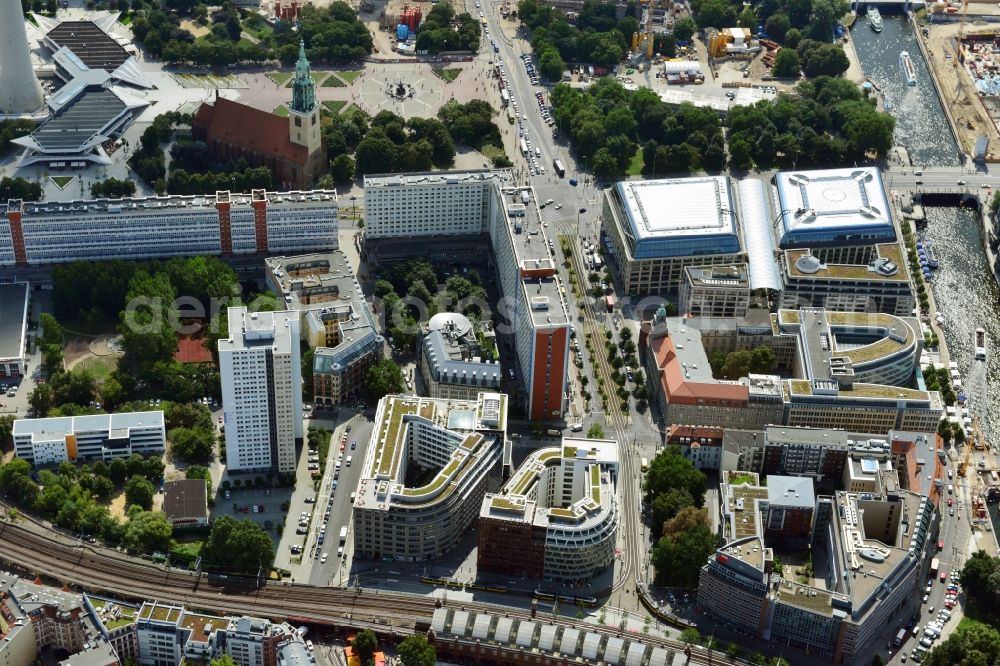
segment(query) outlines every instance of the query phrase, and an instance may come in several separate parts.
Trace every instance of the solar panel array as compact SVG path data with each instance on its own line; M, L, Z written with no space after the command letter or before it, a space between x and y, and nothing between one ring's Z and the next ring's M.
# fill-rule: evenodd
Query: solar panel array
M83 63L92 69L104 69L111 73L130 57L127 51L116 41L91 21L65 21L50 31L47 37L60 47L66 46L75 53Z
M95 91L86 91L64 111L43 123L32 135L45 151L54 153L65 152L76 152L94 135L125 110L125 104L111 91L103 89Z

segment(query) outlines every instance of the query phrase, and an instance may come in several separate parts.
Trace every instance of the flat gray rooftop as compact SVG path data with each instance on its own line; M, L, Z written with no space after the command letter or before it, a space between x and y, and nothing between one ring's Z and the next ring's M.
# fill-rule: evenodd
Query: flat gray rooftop
M28 297L28 285L24 283L0 284L0 359L15 359L21 356L23 349L23 335L25 328L25 310Z
M47 33L47 37L60 47L66 47L73 51L85 65L93 69L104 69L110 72L116 69L130 57L127 51L113 38L92 21L64 21Z
M79 152L94 136L103 130L126 110L126 106L117 95L107 89L84 91L81 96L58 115L51 117L30 135L45 151L55 153Z
M638 239L684 237L703 235L736 234L729 178L723 176L694 176L681 178L621 182L617 186L627 216Z
M686 381L696 382L715 383L709 361L702 342L700 329L691 325L692 320L678 317L667 318L667 327Z

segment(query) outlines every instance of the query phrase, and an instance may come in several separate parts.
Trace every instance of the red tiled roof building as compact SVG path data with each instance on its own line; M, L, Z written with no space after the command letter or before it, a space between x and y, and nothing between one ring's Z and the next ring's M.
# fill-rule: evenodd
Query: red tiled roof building
M292 85L293 97L287 118L233 101L217 97L213 103L203 103L194 116L192 127L193 139L205 142L213 158L222 161L245 159L252 167L268 167L274 175L276 188L305 189L317 180L327 167L327 154L320 130L319 107L315 99L315 86L310 74L310 66L305 56L304 45L300 43L300 53Z

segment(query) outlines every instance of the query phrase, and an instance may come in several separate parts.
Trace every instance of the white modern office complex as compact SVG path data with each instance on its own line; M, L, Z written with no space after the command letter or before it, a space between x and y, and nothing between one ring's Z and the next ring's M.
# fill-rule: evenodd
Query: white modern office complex
M289 257L271 257L265 261L265 270L268 284L275 293L282 295L286 308L300 313L301 334L314 351L313 370L313 396L317 405L336 405L358 399L362 391L364 378L368 368L382 358L384 339L345 254L337 251Z
M810 248L820 260L833 263L867 264L871 259L871 250L875 245L897 241L887 194L878 169L874 167L779 172L775 178L781 223L777 231L780 249Z
M369 445L362 466L353 509L355 554L363 558L420 561L439 557L457 545L478 513L484 495L499 488L501 478L501 461L507 425L507 395L481 392L475 401L444 400L407 396L387 396L379 402ZM410 465L437 472L429 482L419 487L407 487L404 481Z
M143 455L161 454L165 447L165 429L163 411L149 411L67 417L19 419L14 420L12 434L16 457L26 460L36 467L56 465L62 462L80 462L107 461L117 458L126 458L135 453Z
M278 666L285 663L306 666L312 663L303 638L296 628L287 623L275 623L267 619L245 616L215 616L192 611L183 606L147 601L137 609L127 609L132 622L125 627L135 638L135 648L129 651L119 650L123 662L129 657L142 666L176 666L193 661L211 660L227 654L238 666Z
M422 328L419 340L419 367L427 394L433 398L475 399L480 391L501 391L502 374L499 363L482 359L472 322L462 314L449 312L435 314Z
M228 309L228 338L218 341L226 446L226 465L229 472L274 471L280 473L294 473L296 443L301 442L303 435L300 347L299 343L300 315L294 311L249 313L245 307Z
M483 499L478 522L478 570L499 574L520 575L572 583L587 582L613 564L619 516L616 497L618 466L617 443L611 440L565 438L561 446L538 449L531 453L496 494L487 494Z
M10 200L3 209L7 224L0 227L0 266L53 264L83 260L144 259L180 256L299 252L338 248L338 205L335 191L268 192L255 190L248 194L220 192L213 196L197 195L80 200L65 202L29 202Z
M700 176L696 177L620 182L604 192L603 217L604 246L626 294L655 293L678 287L682 281L684 268L688 266L729 265L743 263L745 254L733 187L729 178L724 176Z
M626 294L662 293L683 286L685 267L724 267L746 263L750 290L780 293L783 287L774 255L780 251L809 249L820 262L866 266L880 259L874 247L897 241L888 199L878 169L871 168L781 172L770 183L752 177L736 181L726 177L699 176L643 181L623 181L605 192L602 222L602 247ZM880 263L872 268L874 276L890 268ZM905 268L900 279L905 283Z
M769 424L822 428L838 428L881 435L891 430L934 432L944 410L940 393L905 387L914 372L923 344L917 321L879 313L832 312L811 308L784 310L755 319L689 318L667 318L662 307L647 329L640 334L640 347L654 394L668 423L758 430ZM772 349L778 364L791 372L793 378L752 374L737 381L721 381L714 377L708 356L716 352L727 353L739 349L749 349L763 345Z
M412 254L412 239L436 240L423 245L430 246L488 234L502 291L509 304L504 315L513 329L518 368L507 368L508 376L522 378L527 417L534 421L561 417L567 397L566 386L569 358L569 318L558 278L552 241L548 239L530 189L513 187L509 173L498 171L473 171L370 176L365 178L366 244L403 243Z
M780 334L798 336L797 375L818 380L835 380L848 387L855 382L891 386L904 386L912 378L923 344L919 322L913 318L904 318L882 313L831 312L815 308L801 308L797 310L778 310L777 321Z
M925 578L929 562L935 552L938 513L926 495L900 489L890 472L881 487L864 493L837 491L833 496L807 497L800 492L792 499L802 505L797 511L810 518L809 531L812 558L823 573L807 583L780 578L774 570L774 554L768 542L780 533L772 529L776 500L771 481L788 477L768 477L767 486L722 483L721 517L726 545L716 551L701 570L697 601L711 619L736 632L840 663L850 663L886 638L884 632L895 614L913 599ZM790 498L786 496L777 498L784 504ZM788 510L780 508L786 519Z

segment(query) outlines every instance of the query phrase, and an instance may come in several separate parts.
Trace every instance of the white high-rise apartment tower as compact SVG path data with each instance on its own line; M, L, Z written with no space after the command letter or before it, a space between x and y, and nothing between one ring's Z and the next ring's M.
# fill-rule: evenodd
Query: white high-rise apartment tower
M303 433L299 342L300 332L299 313L289 311L249 313L245 307L228 309L229 338L218 341L225 429L227 468L231 471L274 471L280 473L295 473L295 444L302 441Z
M1 0L0 5L0 113L12 114L29 113L39 110L43 104L43 97L40 85L34 74L26 33L26 28L21 3L14 0Z

